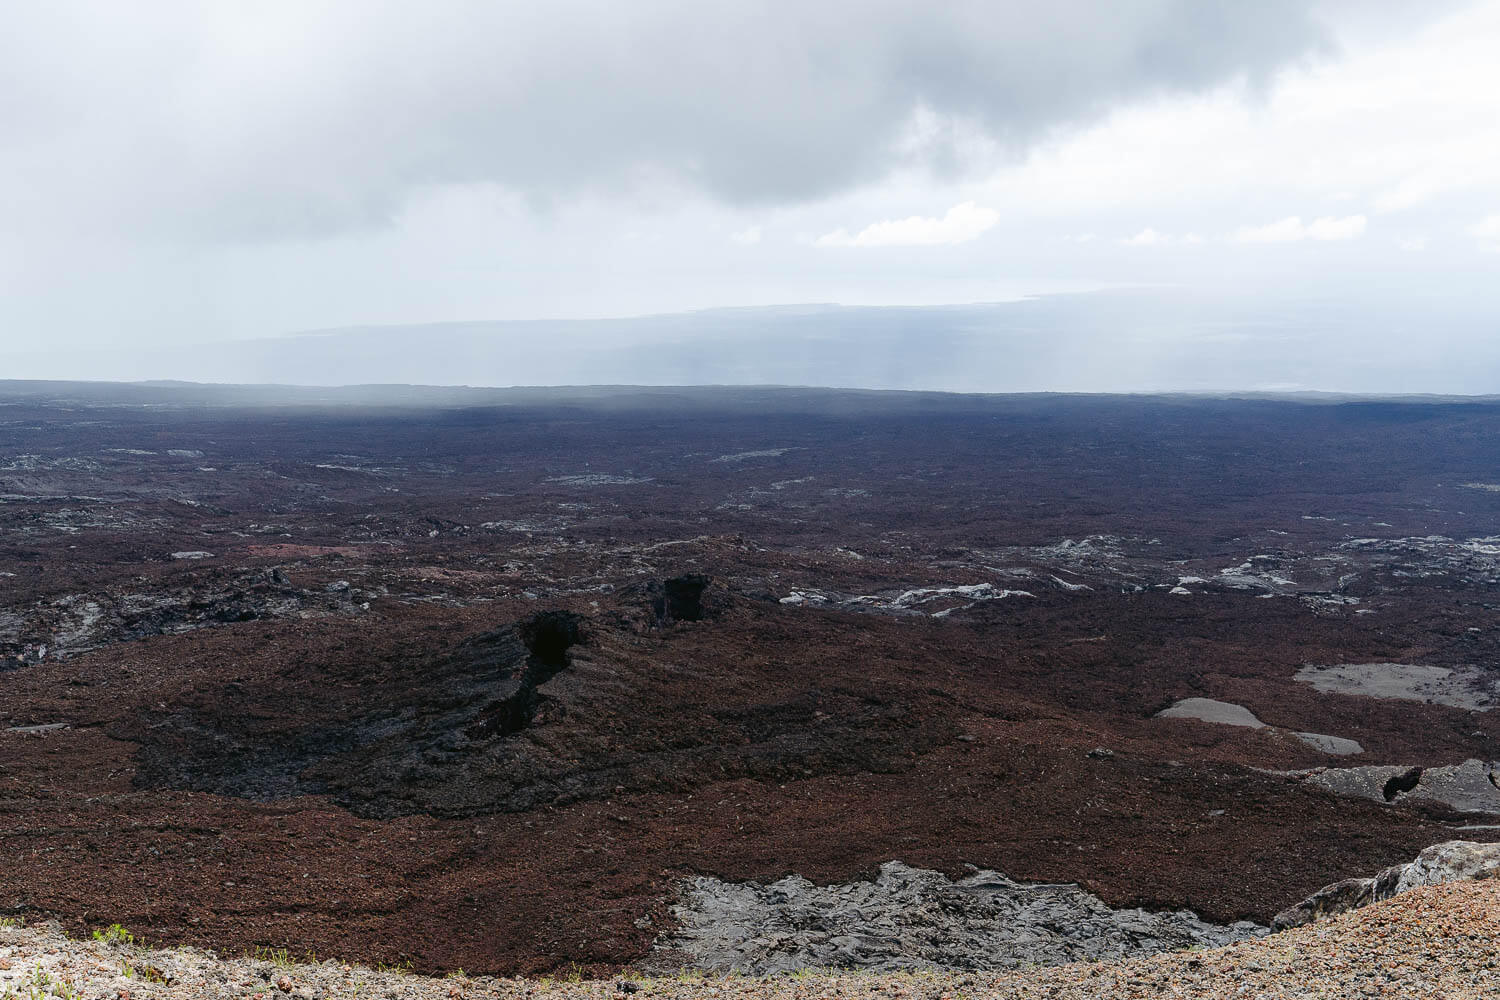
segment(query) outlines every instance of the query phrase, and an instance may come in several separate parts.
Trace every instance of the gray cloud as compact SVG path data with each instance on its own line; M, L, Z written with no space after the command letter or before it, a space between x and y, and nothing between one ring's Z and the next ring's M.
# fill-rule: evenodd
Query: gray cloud
M827 197L910 167L954 172L986 158L1018 155L1055 130L1096 120L1125 102L1245 80L1252 86L1328 45L1314 0L1205 3L1200 0L988 0L927 4L896 0L706 3L696 0L552 0L541 4L384 0L346 3L10 4L0 50L0 206L15 229L233 241L327 236L384 224L416 193L444 184L497 184L543 205L585 192L620 197L662 197L686 189L732 204L778 204Z

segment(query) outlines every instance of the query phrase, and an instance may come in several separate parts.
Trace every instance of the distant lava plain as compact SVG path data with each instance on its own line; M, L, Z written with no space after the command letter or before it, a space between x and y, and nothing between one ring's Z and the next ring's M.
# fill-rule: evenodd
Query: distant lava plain
M1417 772L1480 774L1500 756L1500 721L1486 703L1500 670L1500 405L1488 401L955 395L774 389L311 390L0 382L0 912L56 916L74 929L119 922L149 939L235 950L262 946L476 973L618 968L647 956L685 879L868 878L892 859L958 876L976 866L1022 880L1077 883L1114 906L1187 907L1216 922L1269 917L1326 883L1402 861L1441 839L1492 839L1485 797L1424 796ZM1187 698L1243 706L1260 727L1157 716ZM1396 795L1362 796L1359 768L1401 769Z

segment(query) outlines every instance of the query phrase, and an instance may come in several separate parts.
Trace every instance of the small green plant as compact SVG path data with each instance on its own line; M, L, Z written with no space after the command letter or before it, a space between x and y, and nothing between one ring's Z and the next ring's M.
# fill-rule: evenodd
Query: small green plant
M283 969L290 968L296 963L287 948L283 947L274 949L266 946L258 946L255 951L253 957L258 960L267 962Z
M404 975L411 973L414 967L411 961L408 959L393 964L383 963L377 963L376 970L380 972Z
M20 916L0 916L0 929L12 929L25 927L25 918Z
M133 947L136 943L136 937L119 923L115 923L106 928L96 929L92 932L93 939L108 944L120 944Z
M129 961L125 961L122 972L127 979L139 979L143 981L155 983L165 983L166 979L163 973L155 967L145 963L138 965Z

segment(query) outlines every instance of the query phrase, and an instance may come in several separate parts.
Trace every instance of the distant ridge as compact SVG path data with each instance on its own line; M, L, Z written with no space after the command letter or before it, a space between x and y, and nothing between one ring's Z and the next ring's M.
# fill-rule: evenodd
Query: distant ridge
M986 303L898 307L846 306L819 303L720 309L613 319L549 319L350 326L186 348L73 352L65 358L19 353L0 357L0 371L32 378L327 386L356 385L583 386L775 385L960 392L1263 393L1276 399L1313 391L1342 395L1419 394L1436 398L1500 392L1500 343L1481 316L1438 314L1430 304L1347 305L1323 300L1269 300L1257 296L1219 297L1175 291L1115 290ZM1460 368L1441 363L1425 330L1484 346ZM1353 356L1342 346L1355 329L1369 348Z

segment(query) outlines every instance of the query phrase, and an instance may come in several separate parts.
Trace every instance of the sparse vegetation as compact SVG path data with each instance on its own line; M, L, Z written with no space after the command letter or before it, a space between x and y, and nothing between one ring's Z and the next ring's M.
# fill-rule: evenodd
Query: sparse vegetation
M165 976L159 969L152 965L144 963L138 964L128 960L122 966L122 974L129 979L138 979L146 982L163 983L167 981Z
M92 936L94 940L113 945L133 946L137 944L137 939L131 932L118 923L114 923L106 928L93 930Z
M286 947L273 948L266 946L258 946L251 957L258 960L270 963L280 968L289 968L296 964L294 959Z

